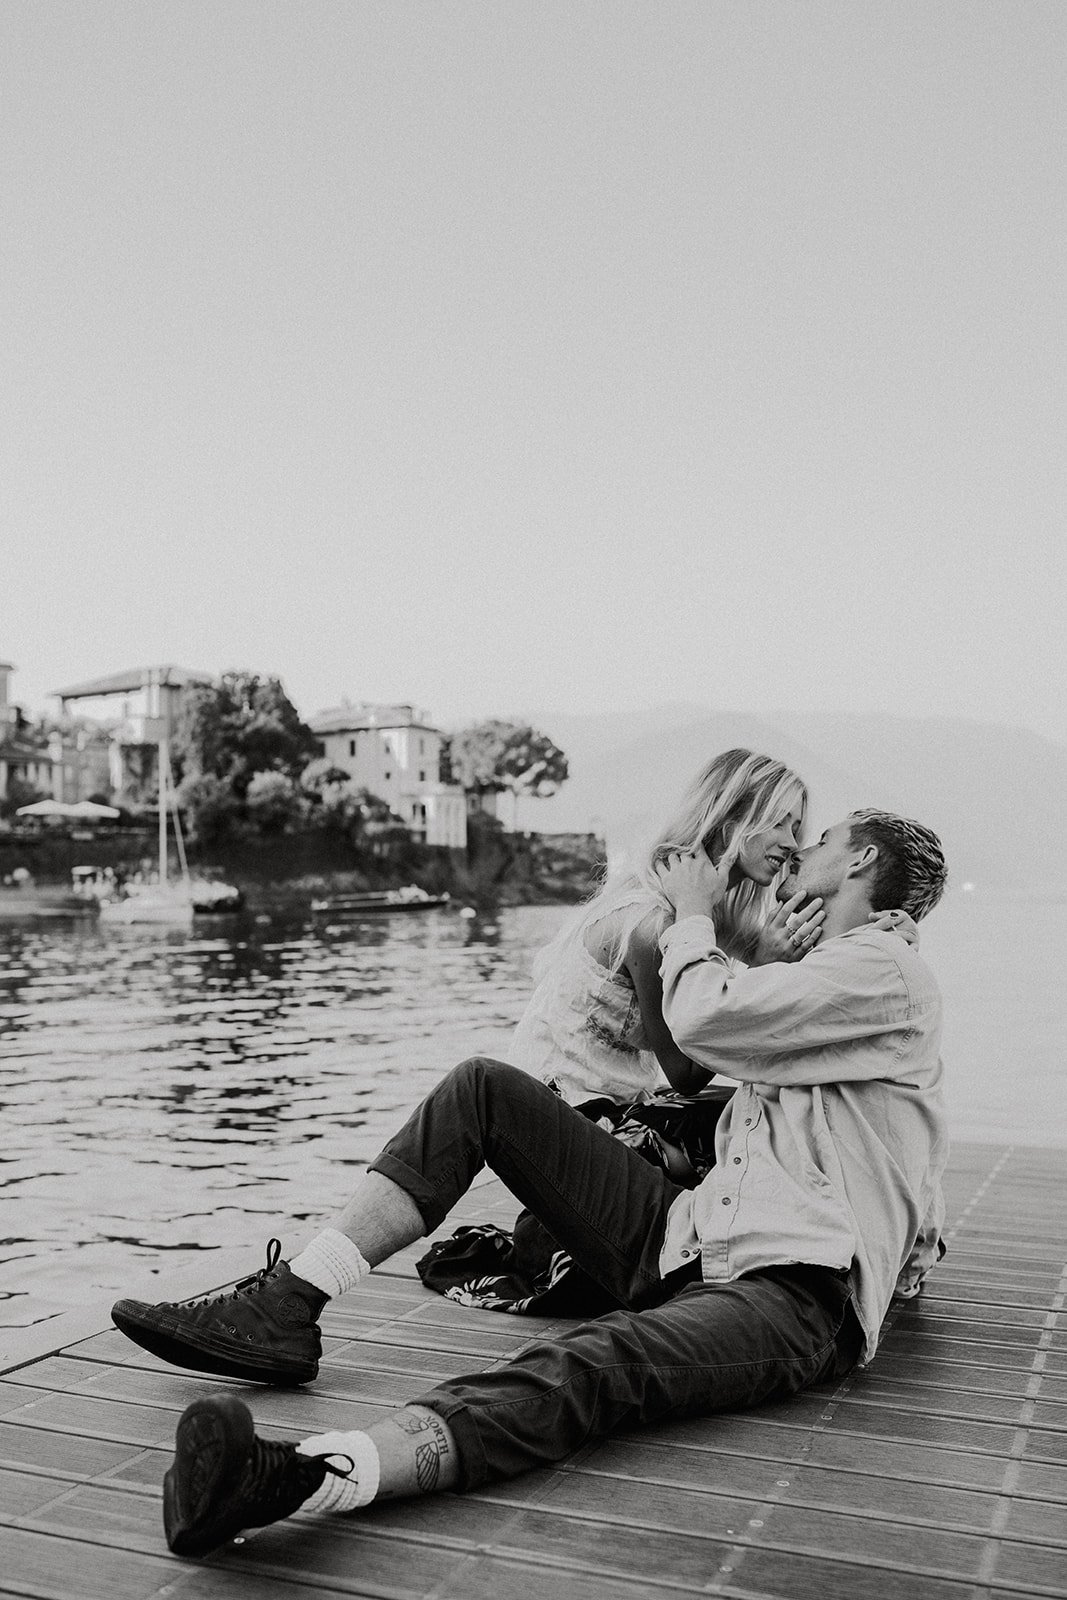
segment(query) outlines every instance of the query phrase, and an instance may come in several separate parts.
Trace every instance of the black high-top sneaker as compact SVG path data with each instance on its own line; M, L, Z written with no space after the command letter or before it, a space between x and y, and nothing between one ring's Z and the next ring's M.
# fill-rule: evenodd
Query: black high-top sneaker
M343 1477L352 1471L352 1461L341 1467L325 1456L309 1457L299 1454L294 1443L267 1441L256 1436L249 1408L234 1397L222 1395L199 1400L187 1407L177 1425L174 1462L164 1477L164 1527L168 1547L179 1556L201 1556L244 1529L262 1527L293 1514L321 1484L328 1472Z
M287 1263L280 1260L280 1241L273 1239L268 1244L266 1266L225 1293L205 1299L152 1304L126 1299L116 1302L111 1311L113 1322L127 1337L164 1361L198 1371L280 1385L300 1385L316 1378L322 1349L317 1318L328 1297L307 1281L293 1275Z

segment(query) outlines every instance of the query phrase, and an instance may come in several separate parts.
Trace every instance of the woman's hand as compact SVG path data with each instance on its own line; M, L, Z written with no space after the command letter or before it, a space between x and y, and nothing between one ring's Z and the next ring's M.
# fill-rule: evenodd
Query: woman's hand
M919 948L919 932L917 924L909 914L900 909L869 914L868 921L876 928L897 933L912 947Z
M692 915L712 916L720 905L728 887L729 867L725 859L717 867L702 847L694 852L672 852L654 868L662 891L674 910L676 921Z
M801 959L818 943L826 915L821 897L815 897L801 908L801 903L805 897L803 890L782 903L759 931L751 965L760 965L776 962L793 962Z

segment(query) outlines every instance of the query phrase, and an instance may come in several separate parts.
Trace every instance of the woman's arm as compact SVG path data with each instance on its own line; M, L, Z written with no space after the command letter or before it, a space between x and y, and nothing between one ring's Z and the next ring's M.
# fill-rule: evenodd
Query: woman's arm
M658 913L643 919L630 937L623 964L634 986L647 1039L666 1077L675 1090L684 1094L695 1094L707 1086L714 1074L691 1060L675 1043L663 1016L663 991L660 973L659 935L667 919Z

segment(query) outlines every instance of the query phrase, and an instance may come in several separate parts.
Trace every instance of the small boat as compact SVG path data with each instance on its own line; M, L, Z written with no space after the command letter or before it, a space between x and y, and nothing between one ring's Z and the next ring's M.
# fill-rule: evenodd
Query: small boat
M58 885L38 885L31 880L8 885L0 885L0 921L96 915L97 906L75 892Z
M210 881L185 878L176 882L128 884L120 895L100 903L100 915L104 921L118 924L153 923L180 924L196 916L234 913L242 908L244 901L243 893L234 886Z
M371 914L420 911L449 905L451 897L447 892L435 895L413 885L397 889L346 894L311 900L312 913L348 916Z
M243 893L232 885L194 878L189 873L178 811L173 799L173 783L167 742L162 740L159 747L159 880L154 883L126 883L116 892L105 894L99 901L99 912L102 922L123 925L142 924L189 925L195 915L231 913L243 906ZM168 876L168 814L173 804L172 819L180 866L179 878L172 882Z

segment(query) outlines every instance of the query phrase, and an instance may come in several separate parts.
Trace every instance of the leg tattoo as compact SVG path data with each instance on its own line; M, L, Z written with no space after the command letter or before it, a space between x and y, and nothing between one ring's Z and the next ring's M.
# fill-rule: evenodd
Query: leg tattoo
M400 1410L371 1430L371 1435L378 1449L382 1464L382 1470L378 1498L384 1499L431 1492L450 1487L456 1480L458 1460L450 1429L437 1413L427 1408L413 1407Z
M424 1443L417 1446L415 1458L416 1478L420 1493L428 1493L435 1489L440 1475L440 1460L437 1448L432 1444Z

